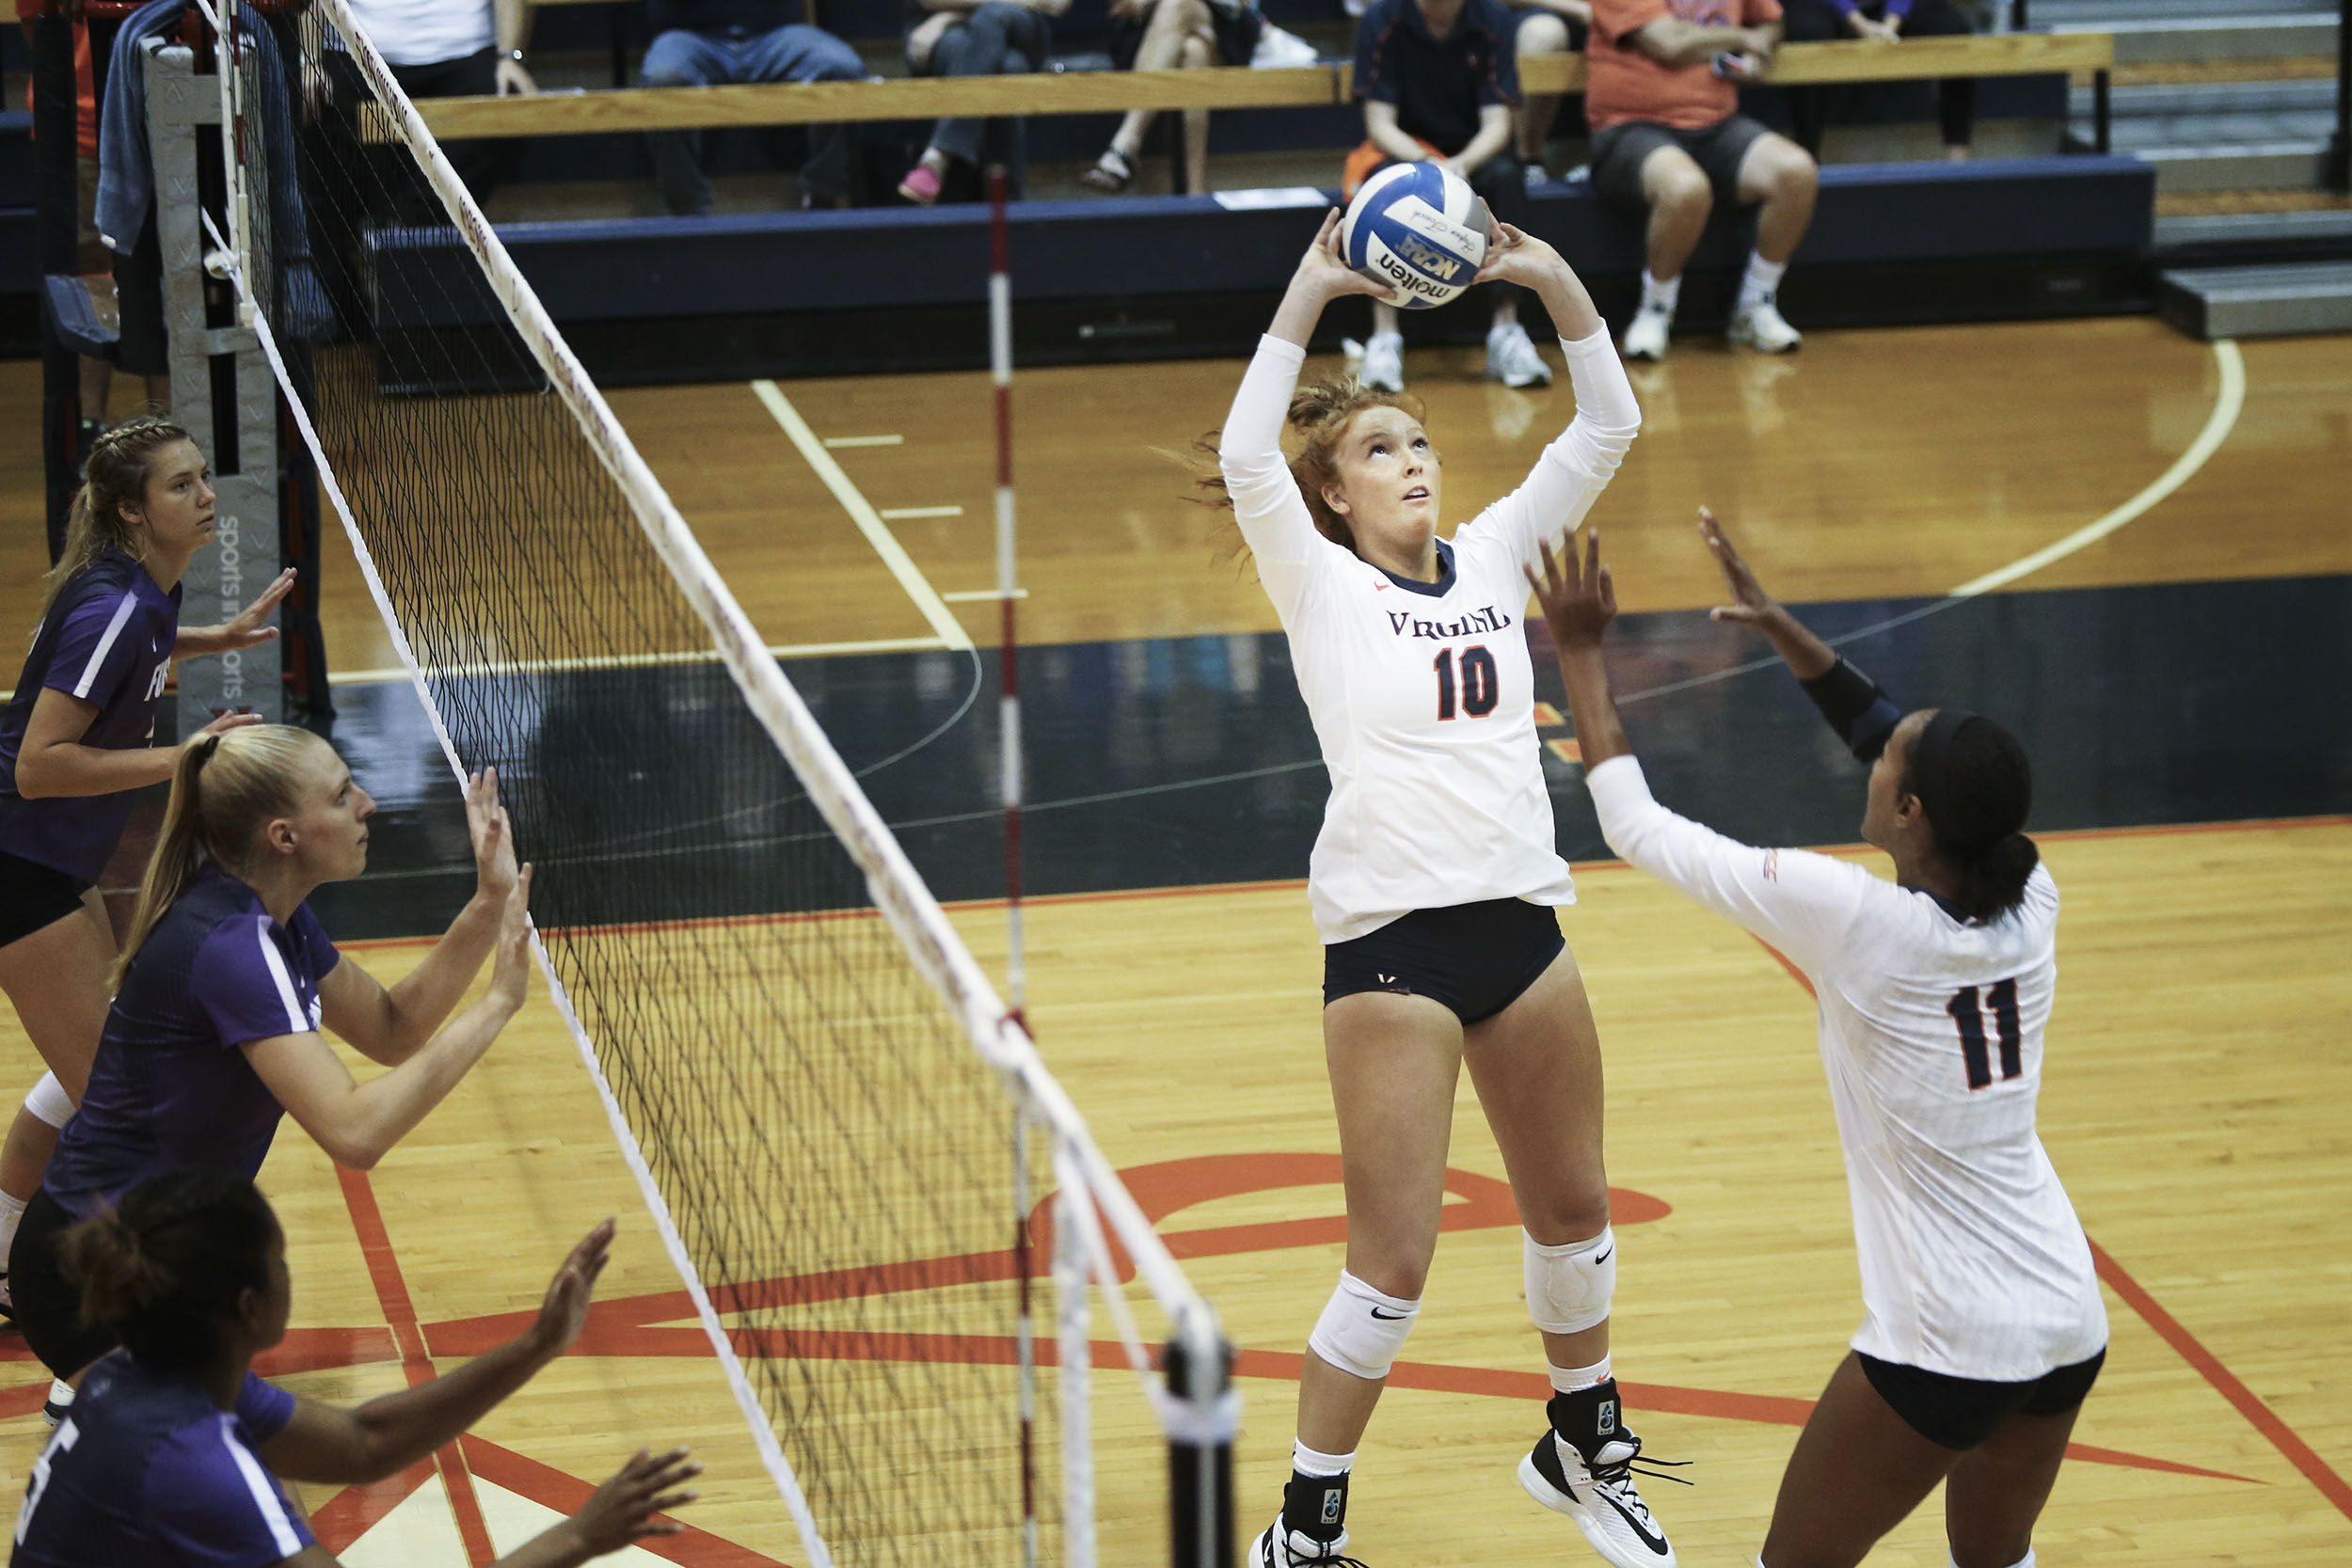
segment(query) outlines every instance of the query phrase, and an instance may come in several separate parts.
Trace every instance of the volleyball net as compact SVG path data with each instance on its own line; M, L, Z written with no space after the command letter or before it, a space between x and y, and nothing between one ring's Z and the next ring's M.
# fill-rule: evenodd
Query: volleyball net
M709 561L341 0L268 13L237 1L219 54L227 178L206 201L213 272L230 277L432 724L453 778L495 766L521 856L533 863L538 961L813 1567L1095 1561L1090 1318L1097 1290L1115 1328L1103 1358L1132 1363L1169 1448L1168 1525L1180 1564L1232 1561L1229 1461L1237 1404L1216 1317L1177 1265ZM1166 1320L1156 1366L1120 1291L1138 1280Z

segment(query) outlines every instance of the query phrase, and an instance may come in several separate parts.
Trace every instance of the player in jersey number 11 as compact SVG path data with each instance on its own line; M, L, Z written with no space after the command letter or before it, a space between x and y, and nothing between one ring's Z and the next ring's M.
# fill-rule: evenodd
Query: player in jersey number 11
M1856 757L1871 764L1861 835L1894 860L1894 882L1823 854L1740 845L1655 802L1611 698L1600 645L1616 606L1595 534L1530 572L1552 634L1599 823L1615 853L1756 934L1803 972L1818 997L1820 1042L1847 1166L1866 1317L1805 1424L1785 1473L1761 1556L1761 1568L1838 1568L1856 1563L1941 1482L1955 1568L2033 1568L2032 1530L2055 1481L2077 1413L2104 1361L2107 1324L2087 1238L2034 1129L2045 1031L2054 997L2057 889L2024 828L2031 780L2023 748L1994 721L1949 707L1907 713L1771 598L1708 514L1700 525L1734 594L1715 618L1764 632Z
M1534 728L1532 664L1524 635L1525 577L1543 545L1574 532L1639 431L1640 411L1606 328L1581 281L1549 245L1499 223L1477 280L1518 283L1539 295L1558 329L1577 411L1518 489L1440 538L1443 464L1413 402L1343 380L1297 385L1306 346L1326 304L1344 294L1387 293L1343 262L1334 212L1302 259L1213 447L1219 467L1203 483L1234 519L1283 626L1332 787L1310 868L1309 898L1325 953L1323 1037L1343 1161L1347 1261L1307 1341L1293 1464L1279 1515L1251 1544L1248 1568L1338 1562L1346 1550L1348 1490L1358 1447L1419 1310L1438 1228L1456 1084L1466 1065L1502 1155L1524 1232L1522 1282L1554 1390L1543 1436L1518 1459L1518 1481L1538 1502L1565 1514L1617 1568L1674 1568L1672 1548L1640 1496L1632 1466L1642 1446L1628 1426L1612 1374L1608 1321L1618 1261L1602 1149L1602 1073L1591 1007L1554 911L1575 895L1561 856ZM1280 445L1286 420L1303 441L1295 459Z

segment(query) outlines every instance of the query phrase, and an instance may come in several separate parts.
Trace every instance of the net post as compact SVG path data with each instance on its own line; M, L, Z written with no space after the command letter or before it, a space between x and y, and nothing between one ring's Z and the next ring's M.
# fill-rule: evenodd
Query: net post
M1091 1201L1082 1168L1066 1145L1057 1139L1055 1149L1056 1177L1054 1275L1057 1287L1057 1320L1064 1499L1063 1536L1065 1568L1093 1568L1097 1560L1090 1418L1090 1304L1086 1217L1080 1206Z
M1232 1568L1235 1560L1232 1464L1240 1401L1231 1378L1232 1351L1205 1307L1184 1312L1163 1354L1167 1398L1162 1415L1169 1444L1169 1513L1172 1568Z

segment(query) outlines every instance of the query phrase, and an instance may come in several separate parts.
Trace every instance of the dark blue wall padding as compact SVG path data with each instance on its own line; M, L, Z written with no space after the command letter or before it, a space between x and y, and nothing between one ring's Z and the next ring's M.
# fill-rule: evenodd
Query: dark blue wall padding
M511 225L499 233L557 321L590 322L979 304L986 297L987 213L961 207ZM2152 240L2153 170L2130 157L2090 157L1834 166L1823 171L1820 209L1797 261L1800 265L2142 255ZM1258 293L1281 288L1321 214L1317 207L1231 211L1209 197L1027 202L1011 210L1012 273L1016 298L1036 301ZM391 301L434 301L421 314L387 311L384 326L456 326L488 319L483 296L456 285L468 270L444 231L379 234L374 254ZM1532 227L1587 276L1626 275L1641 267L1641 219L1602 205L1583 183L1553 182L1534 193ZM1749 241L1746 214L1718 213L1693 265L1737 266Z

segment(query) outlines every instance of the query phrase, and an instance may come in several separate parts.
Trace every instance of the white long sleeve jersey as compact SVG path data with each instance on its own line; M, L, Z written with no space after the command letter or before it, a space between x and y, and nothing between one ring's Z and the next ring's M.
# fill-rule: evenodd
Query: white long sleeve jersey
M1523 571L1541 545L1572 532L1613 473L1639 427L1640 410L1606 330L1565 347L1578 405L1575 421L1545 450L1525 483L1438 544L1441 580L1429 585L1392 576L1318 534L1279 444L1304 350L1270 336L1263 339L1221 432L1221 465L1240 527L1289 641L1294 669L1330 776L1331 792L1310 867L1310 904L1326 944L1359 937L1412 911L1516 896L1549 906L1575 901L1569 869L1560 855L1534 725L1532 664L1519 621L1530 596Z
M2036 868L2020 907L1990 924L1960 921L1928 895L1900 888L1851 864L1807 851L1749 847L1684 818L1654 801L1637 760L1619 756L1594 767L1587 779L1605 837L1617 854L1769 942L1806 975L1818 995L1820 1040L1847 1168L1866 1313L1852 1348L1878 1358L1957 1377L2019 1383L2089 1357L2107 1341L2106 1318L2085 1234L2034 1128L2045 1030L2054 996L2058 891L2046 868Z

